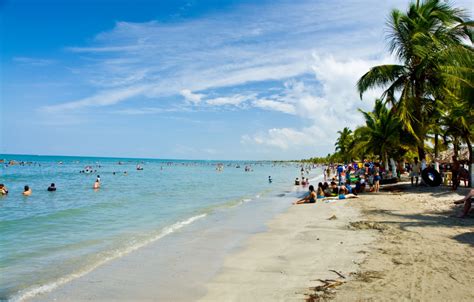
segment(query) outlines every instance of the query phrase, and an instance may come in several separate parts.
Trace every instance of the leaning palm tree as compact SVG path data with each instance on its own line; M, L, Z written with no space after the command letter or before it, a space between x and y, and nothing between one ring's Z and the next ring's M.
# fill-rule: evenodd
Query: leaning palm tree
M470 23L465 22L466 16L465 12L438 0L427 0L422 3L411 3L407 12L403 13L396 9L392 11L388 24L389 28L389 50L402 64L395 64L375 66L359 79L357 87L361 97L369 89L379 87L386 89L381 98L393 105L393 110L400 119L406 130L416 137L418 153L420 158L425 158L424 140L431 121L430 116L434 109L435 99L432 93L440 83L438 60L439 53L454 46L462 45L463 41L471 39L469 28Z

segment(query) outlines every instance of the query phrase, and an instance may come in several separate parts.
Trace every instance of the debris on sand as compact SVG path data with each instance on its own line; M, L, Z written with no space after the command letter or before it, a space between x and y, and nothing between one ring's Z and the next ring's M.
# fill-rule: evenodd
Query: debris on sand
M375 279L382 279L383 277L383 273L378 271L365 271L361 272L351 273L355 280L362 282L366 282L367 283L371 282Z
M313 302L326 301L330 299L335 295L335 291L334 288L343 284L344 282L345 281L341 281L329 279L319 279L315 280L324 284L320 285L310 289L315 292L310 294L304 294L308 297L304 300L307 302Z
M350 228L359 230L376 229L374 230L384 231L389 229L389 227L388 226L381 223L376 222L372 221L359 221L355 222L351 222L350 224Z
M336 215L332 215L332 216L327 219L330 220L336 220L337 218L337 216Z

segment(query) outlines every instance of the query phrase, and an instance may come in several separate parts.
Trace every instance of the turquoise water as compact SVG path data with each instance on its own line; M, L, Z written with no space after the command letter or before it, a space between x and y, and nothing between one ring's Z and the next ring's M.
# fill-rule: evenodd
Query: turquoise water
M0 179L9 189L9 194L0 198L0 299L10 299L52 284L64 282L87 272L104 262L121 256L148 243L170 234L198 219L205 219L207 214L223 207L237 206L245 202L258 202L259 197L285 191L300 173L297 163L196 161L70 157L0 155L0 159L33 162L25 165L2 165ZM28 197L22 197L23 185L30 185L33 193ZM91 188L98 174L101 178L101 188L95 191ZM88 174L78 173L87 166L98 171ZM49 192L45 189L53 182L57 185L57 192ZM244 166L251 166L252 172L245 172ZM142 172L136 169L137 163L143 167ZM272 184L267 181L269 174L273 180Z

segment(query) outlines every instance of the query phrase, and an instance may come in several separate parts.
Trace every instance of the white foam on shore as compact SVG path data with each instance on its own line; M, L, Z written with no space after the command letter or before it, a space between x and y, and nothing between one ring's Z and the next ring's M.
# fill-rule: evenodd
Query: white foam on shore
M13 302L22 301L51 291L58 287L83 276L89 273L98 267L110 261L121 257L158 240L190 224L199 219L204 218L208 214L201 214L189 218L183 221L180 221L166 227L157 235L137 244L116 251L111 255L102 259L98 262L77 272L71 274L60 278L52 282L42 285L23 290L8 300Z

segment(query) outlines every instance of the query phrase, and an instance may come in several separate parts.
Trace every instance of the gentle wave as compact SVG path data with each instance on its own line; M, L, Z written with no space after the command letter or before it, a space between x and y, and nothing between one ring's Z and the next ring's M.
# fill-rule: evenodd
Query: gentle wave
M137 244L115 252L111 255L94 264L75 273L60 278L52 282L21 291L17 295L12 297L9 301L15 302L20 301L37 296L37 295L47 293L62 285L72 281L73 280L81 277L89 273L98 267L110 261L121 257L158 240L190 224L199 219L204 218L208 214L199 214L183 221L180 221L164 228L159 234L155 236Z

